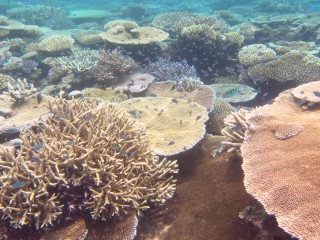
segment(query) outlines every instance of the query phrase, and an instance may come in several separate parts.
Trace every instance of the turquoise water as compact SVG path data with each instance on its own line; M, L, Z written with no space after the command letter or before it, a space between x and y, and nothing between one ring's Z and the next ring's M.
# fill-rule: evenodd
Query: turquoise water
M320 213L314 203L320 201L319 194L311 197L307 194L320 192L317 172L319 168L317 161L311 161L319 150L318 140L313 133L318 131L320 87L320 2L316 0L214 0L187 1L167 0L124 1L100 0L65 1L57 0L0 0L0 239L31 239L186 240L320 239L320 234L315 219L320 219ZM296 164L285 162L290 155L304 156L303 163L298 159ZM298 217L293 217L285 210L287 198ZM288 141L294 148L289 151L282 148ZM273 163L258 171L269 159ZM260 189L254 186L270 181ZM255 134L261 134L261 138L255 139ZM292 180L303 181L293 185ZM289 175L283 180L281 173ZM298 186L308 187L306 191ZM279 163L279 168L272 166Z

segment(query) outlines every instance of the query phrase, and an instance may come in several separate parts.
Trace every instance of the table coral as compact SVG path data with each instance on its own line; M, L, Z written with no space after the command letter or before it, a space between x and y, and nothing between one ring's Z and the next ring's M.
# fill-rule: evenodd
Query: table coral
M296 102L290 91L285 91L278 96L272 104L257 108L247 115L247 121L251 127L246 131L245 140L241 147L241 151L243 158L244 183L247 191L255 197L264 207L269 214L274 214L280 227L293 236L302 239L314 240L319 239L320 235L319 221L320 213L319 203L320 199L319 176L320 172L319 155L319 139L320 125L318 124L319 114L319 105L317 105L311 110L303 110Z
M147 138L151 145L153 150L156 154L167 156L174 155L192 148L194 145L202 139L205 133L205 123L208 119L208 114L206 108L194 102L179 99L163 97L142 97L140 98L133 98L120 103L118 106L122 107L136 119L143 124L146 130Z

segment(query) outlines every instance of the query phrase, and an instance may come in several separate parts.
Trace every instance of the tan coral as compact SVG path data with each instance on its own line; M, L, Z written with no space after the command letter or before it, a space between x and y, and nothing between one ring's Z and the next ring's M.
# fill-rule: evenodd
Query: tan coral
M149 86L149 87L146 92L146 96L164 97L168 97L190 101L192 101L206 108L208 112L211 112L213 108L213 104L215 97L215 91L211 88L205 85L200 85L202 86L198 89L193 90L195 91L178 91L177 87L179 87L175 81L165 81L161 82L156 82Z
M270 61L264 63L260 63L249 67L247 71L247 75L254 81L263 81L274 80L283 83L288 81L292 81L298 83L304 83L313 81L317 80L320 73L319 67L320 63L320 58L313 56L307 54L302 52L289 52L279 57L278 59Z
M41 119L50 113L47 107L48 100L51 98L48 96L42 96L37 98L35 95L25 99L25 102L13 103L10 96L5 95L1 95L2 100L0 105L0 109L10 109L10 114L8 114L4 120L0 122L0 135L4 134L8 134L31 128L33 126Z
M147 138L151 145L153 150L157 154L167 156L174 155L192 148L196 143L202 139L205 133L205 123L208 119L207 110L202 106L196 103L179 99L160 97L144 97L142 98L133 98L120 103L118 107L122 107L136 119L142 123L146 130Z
M255 65L255 64L267 62L272 60L277 59L276 53L273 49L269 48L262 44L253 44L244 47L240 50L239 55L239 61L241 65L248 66Z
M266 105L253 110L248 116L248 123L252 126L246 132L245 140L241 147L243 159L242 167L244 171L244 183L248 192L261 202L266 210L270 214L274 214L280 227L293 236L300 239L315 240L320 238L320 207L319 209L320 196L319 177L320 173L319 154L320 150L319 141L320 126L317 121L320 116L319 107L309 111L303 111L296 103L294 98L289 91L285 91L278 96L271 105Z
M74 196L74 191L81 189L80 193L81 205L85 204L85 209L89 211L94 219L107 219L113 216L124 214L131 210L137 212L149 208L150 204L161 204L173 196L175 189L175 181L172 174L177 173L177 162L161 159L153 154L145 137L144 132L136 122L127 116L125 112L111 105L99 105L89 102L76 100L68 101L59 98L49 103L49 110L54 114L39 125L36 133L29 131L21 134L22 146L16 151L2 150L0 163L1 167L0 212L3 218L9 219L12 225L17 228L26 225L42 228L53 224L58 221L65 209L74 203L62 200L67 196Z
M137 27L139 27L138 24L132 21L124 20L113 20L115 21L111 21L104 25L104 29L107 31L115 27L121 26L127 31Z
M108 42L116 44L125 45L144 45L157 42L161 42L167 39L169 35L169 34L159 29L152 27L137 27L132 29L119 32L119 31L114 32L112 28L107 31L108 32L102 33L100 35L101 37Z
M226 38L229 42L238 44L239 46L243 44L244 40L245 39L243 35L242 35L238 32L228 32L230 33L226 33L225 36Z
M74 40L71 36L67 35L53 35L43 39L39 44L39 49L46 52L58 52L68 50L71 48L75 41Z
M115 91L126 91L132 93L139 93L145 91L154 80L155 78L151 75L149 74L136 73L132 74L126 75L120 77L117 84L113 85Z
M209 115L209 120L207 124L207 128L208 133L216 134L220 135L222 130L225 126L224 120L229 114L235 110L236 109L223 99L217 98L216 100L215 98L213 105L213 109Z
M320 81L314 81L316 82L307 83L299 86L293 89L291 92L294 97L303 101L306 101L314 103L319 103L320 101Z
M83 95L84 99L85 98L93 99L98 101L115 102L115 103L124 101L128 99L128 97L125 93L121 92L117 92L113 90L112 89L112 88L101 89L95 88L86 88L81 91Z
M52 230L50 230L44 234L41 238L41 240L52 240L56 239L77 240L84 240L88 234L88 230L86 225L85 220L79 217L76 217L76 218L71 221L73 222L68 222L57 228Z
M8 83L12 84L16 82L15 81L12 77L12 76L4 74L0 74L0 89L4 89L8 87Z

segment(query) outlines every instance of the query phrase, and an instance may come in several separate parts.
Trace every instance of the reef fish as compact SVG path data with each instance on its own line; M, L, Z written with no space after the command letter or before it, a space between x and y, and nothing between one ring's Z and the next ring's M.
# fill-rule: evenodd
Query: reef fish
M24 187L26 184L26 182L16 182L12 184L12 188L14 188L15 189Z
M240 88L242 87L237 87L232 89L231 89L225 92L222 96L222 98L229 98L234 96L240 94L242 89Z

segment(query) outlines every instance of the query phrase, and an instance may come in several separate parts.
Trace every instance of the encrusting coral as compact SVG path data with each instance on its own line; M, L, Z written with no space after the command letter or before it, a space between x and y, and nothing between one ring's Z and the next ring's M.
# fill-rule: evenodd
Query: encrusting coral
M177 166L176 161L171 161L155 156L146 141L144 132L139 125L122 111L111 105L97 105L86 101L74 100L69 101L57 98L48 105L53 115L39 125L36 133L31 131L24 132L21 136L23 143L19 149L14 150L2 149L0 157L0 212L2 219L7 219L13 227L19 228L25 225L42 228L55 224L64 214L80 210L89 211L94 219L107 219L115 215L121 215L130 210L138 212L149 208L150 203L161 204L173 196L175 189L175 181L172 174L177 172Z

